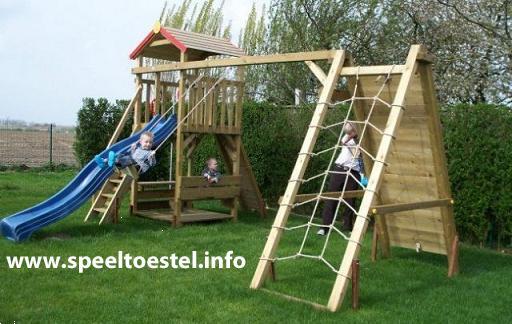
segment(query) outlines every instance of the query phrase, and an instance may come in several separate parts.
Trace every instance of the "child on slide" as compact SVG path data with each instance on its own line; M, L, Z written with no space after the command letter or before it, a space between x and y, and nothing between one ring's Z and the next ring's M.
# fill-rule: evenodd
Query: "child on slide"
M117 168L122 169L134 164L139 174L144 173L152 167L156 165L155 151L151 150L153 143L154 135L150 132L142 133L138 142L133 144L129 153L117 154L112 151L109 152L108 159L103 159L99 156L95 156L95 162L102 168L108 166L113 168L114 164Z
M218 183L220 179L221 173L217 170L218 164L217 160L215 158L211 157L206 161L206 165L202 172L202 174L206 181L210 184L214 183Z

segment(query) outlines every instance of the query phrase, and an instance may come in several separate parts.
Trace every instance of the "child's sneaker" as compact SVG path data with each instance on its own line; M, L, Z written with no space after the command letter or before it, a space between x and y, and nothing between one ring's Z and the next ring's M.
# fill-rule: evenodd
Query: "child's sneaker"
M101 168L105 168L105 162L103 158L102 158L98 155L97 154L94 158L94 160L99 167Z
M321 235L322 236L326 235L326 230L323 228L322 228L318 230L317 235Z
M108 158L108 165L109 167L113 167L115 163L116 155L117 154L113 151L109 151Z

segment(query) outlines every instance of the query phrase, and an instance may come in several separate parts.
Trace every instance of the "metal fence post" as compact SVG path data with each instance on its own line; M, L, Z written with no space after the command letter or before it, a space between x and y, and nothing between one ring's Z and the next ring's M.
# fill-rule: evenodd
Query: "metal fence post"
M53 168L53 125L54 124L50 123L49 128L49 162L50 170L54 169Z

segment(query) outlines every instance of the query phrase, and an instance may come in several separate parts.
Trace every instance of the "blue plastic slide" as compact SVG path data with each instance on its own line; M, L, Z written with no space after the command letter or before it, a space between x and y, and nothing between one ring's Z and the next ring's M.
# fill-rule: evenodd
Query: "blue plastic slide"
M98 191L105 181L107 181L113 172L113 168L108 167L101 169L92 159L75 177L70 183L59 192L47 200L32 207L5 218L0 223L0 228L3 236L16 242L25 240L35 231L58 221L71 214L89 199L94 193ZM137 142L142 131L150 130L154 135L154 145L156 146L166 139L176 127L176 116L172 115L168 119L160 118L156 116L140 131L114 144L114 145L100 153L101 158L107 158L109 150L118 153L124 153L129 151L131 144Z

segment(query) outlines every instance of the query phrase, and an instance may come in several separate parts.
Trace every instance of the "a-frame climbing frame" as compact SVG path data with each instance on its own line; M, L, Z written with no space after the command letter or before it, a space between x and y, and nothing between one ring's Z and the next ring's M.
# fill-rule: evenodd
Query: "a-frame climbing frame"
M358 257L361 244L369 222L369 214L378 215L377 222L380 243L384 254L389 254L389 246L394 245L448 255L449 276L457 272L456 235L451 205L452 203L431 68L431 57L422 45L413 45L410 50L405 65L365 67L354 68L343 64L351 64L351 59L342 51L337 51L327 77L307 63L323 85L316 108L278 211L269 236L251 283L251 288L261 288L276 257L280 239L286 227L287 220L293 206L303 195L297 194L330 102L331 97L340 76L348 78L349 90L359 89L353 97L368 98L376 96L377 81L384 76L392 76L380 98L389 103L388 110L375 115L371 121L374 128L370 128L367 138L361 142L361 147L373 154L373 159L365 158L367 169L371 170L368 184L364 191L352 233L347 241L347 245L326 309L336 311L341 307L351 275L352 261ZM371 108L359 100L354 109L356 121L368 123L371 117L367 115ZM339 192L340 198L349 192Z
M405 65L353 66L351 56L343 50L336 50L256 56L243 56L235 58L170 63L151 67L135 67L133 73L151 73L277 63L304 62L321 84L322 89L309 127L267 241L250 286L255 289L262 287L277 253L279 242L294 204L314 197L322 201L327 197L344 198L362 196L354 228L348 241L341 265L336 271L336 279L327 306L314 304L334 312L341 307L351 275L351 265L353 260L358 257L361 243L368 225L369 215L375 215L379 242L384 256L389 255L389 246L398 246L447 255L449 263L449 276L457 272L456 233L451 206L452 202L437 106L432 78L431 57L422 45L413 45L410 50ZM333 93L340 82L340 78L345 78L351 97L372 98L378 109L372 118L372 107L361 100L354 101L355 121L373 124L368 129L366 137L361 139L361 148L372 154L371 158L363 153L369 175L369 182L365 190L326 193L321 197L316 193L298 194L302 178L306 170L325 117L330 106ZM331 60L330 71L326 74L314 61ZM385 88L382 93L376 89L383 78Z

